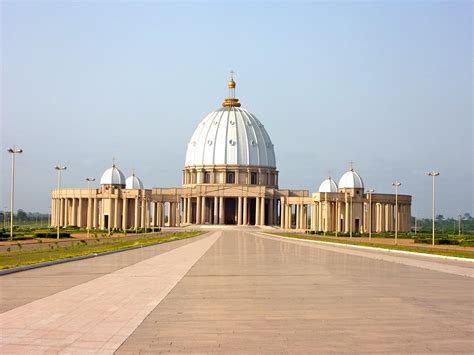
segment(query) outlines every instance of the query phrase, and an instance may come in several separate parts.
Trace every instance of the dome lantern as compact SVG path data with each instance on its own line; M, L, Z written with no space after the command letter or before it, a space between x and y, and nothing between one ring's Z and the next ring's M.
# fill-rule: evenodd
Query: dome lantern
M139 177L135 175L135 171L133 169L132 175L126 179L126 189L143 189L143 184Z
M334 192L338 192L338 187L335 181L330 177L329 177L323 181L320 185L318 191L320 193L325 193L329 192L330 193Z
M362 178L354 171L353 167L353 163L351 161L349 171L348 171L343 175L339 181L339 189L362 189L364 188L364 184Z
M102 185L125 186L125 178L122 172L117 168L115 164L115 160L114 160L111 168L107 169L102 175L100 182L101 186Z

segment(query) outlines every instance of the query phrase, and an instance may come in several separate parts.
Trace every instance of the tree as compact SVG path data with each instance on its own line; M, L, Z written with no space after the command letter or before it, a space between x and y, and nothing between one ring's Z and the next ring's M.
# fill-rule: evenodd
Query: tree
M27 220L28 218L28 214L24 211L21 209L20 208L17 212L16 218L21 221Z
M469 220L473 219L472 218L472 215L471 217L470 213L466 212L465 214L464 212L463 218Z
M444 220L444 216L440 214L441 215L437 215L436 218L437 221L443 221Z

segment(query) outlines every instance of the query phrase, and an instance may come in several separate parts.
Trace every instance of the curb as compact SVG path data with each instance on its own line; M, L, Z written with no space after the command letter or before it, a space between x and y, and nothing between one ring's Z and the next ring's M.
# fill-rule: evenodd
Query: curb
M290 240L294 240L310 242L315 243L327 244L335 246L358 249L366 249L374 251L382 251L390 253L394 253L403 254L414 256L423 256L450 260L457 261L462 261L467 262L474 263L474 259L458 257L447 256L428 253L418 252L414 252L401 250L387 249L380 247L372 247L341 243L304 239L281 236L271 234L262 232L257 232L263 235L277 238L281 238Z
M18 272L30 270L50 266L70 262L83 260L97 257L104 256L127 251L134 250L146 247L154 246L171 242L176 241L176 240L170 240L168 241L156 242L154 243L127 248L116 250L103 252L62 259L60 259L44 262L34 264L26 265L5 269L0 270L0 276L6 275ZM191 239L189 238L183 238L186 239ZM178 239L179 240L183 239Z

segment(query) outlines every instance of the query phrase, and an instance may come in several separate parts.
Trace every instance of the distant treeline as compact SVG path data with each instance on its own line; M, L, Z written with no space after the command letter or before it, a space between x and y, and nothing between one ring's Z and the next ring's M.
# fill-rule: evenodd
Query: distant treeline
M464 213L461 218L457 217L450 217L446 218L442 215L437 215L435 221L435 231L439 233L452 234L459 234L459 220L461 220L461 234L470 234L474 233L474 218L468 213ZM432 232L432 218L416 218L416 229L419 232ZM415 218L412 216L412 230L415 230Z
M25 212L24 210L20 209L15 213L14 214L14 223L17 224L17 222L47 222L50 216L50 215L46 213L34 212ZM10 221L10 212L8 211L0 211L0 223L3 223L5 221Z

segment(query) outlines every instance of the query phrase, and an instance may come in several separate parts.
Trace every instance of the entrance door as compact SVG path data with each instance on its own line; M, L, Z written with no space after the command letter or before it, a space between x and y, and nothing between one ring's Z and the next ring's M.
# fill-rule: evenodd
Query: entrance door
M255 225L256 217L256 199L252 198L249 198L248 201L248 223L251 225Z
M231 225L237 224L236 217L236 203L237 199L235 198L226 198L224 199L225 213L224 220L225 224L233 224Z
M355 219L355 231L358 232L359 232L360 226L360 224L359 219Z

